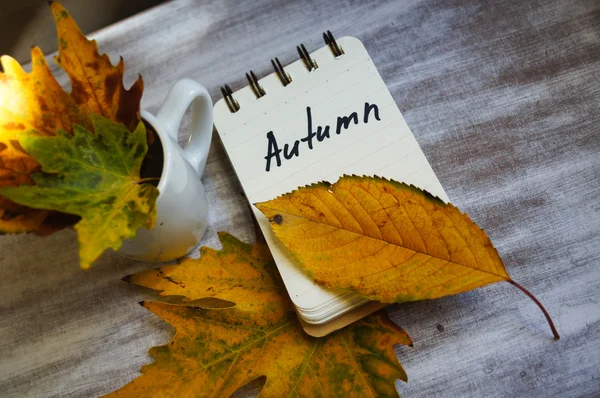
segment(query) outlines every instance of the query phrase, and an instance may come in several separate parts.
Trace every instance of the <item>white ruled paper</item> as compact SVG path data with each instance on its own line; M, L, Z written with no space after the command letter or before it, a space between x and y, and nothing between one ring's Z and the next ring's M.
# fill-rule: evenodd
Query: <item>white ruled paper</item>
M300 59L284 68L293 81L284 87L275 73L258 81L267 94L258 100L250 87L245 87L232 95L240 104L240 111L231 114L223 98L214 105L215 125L248 199L252 203L267 201L302 186L325 180L333 183L344 174L377 175L415 185L447 201L447 196L385 85L362 43L354 37L345 37L337 40L346 54L335 58L328 47L324 47L311 54L320 68L309 72ZM268 220L253 206L254 211L289 293L301 316L309 323L322 324L366 302L351 293L323 289L312 282L293 261L285 248L272 233ZM302 138L309 136L307 108L309 106L312 122L312 132L329 125L329 137L312 138L312 150ZM281 166L277 166L277 157L271 140L271 164L268 172L266 156L269 152L268 132L273 134L280 151ZM356 116L347 127L342 125L339 135L335 133L339 117L349 117L355 112ZM288 144L289 160L284 157L284 144ZM299 139L297 157L291 150ZM365 112L365 103L369 104L370 112ZM373 104L377 107L378 119Z

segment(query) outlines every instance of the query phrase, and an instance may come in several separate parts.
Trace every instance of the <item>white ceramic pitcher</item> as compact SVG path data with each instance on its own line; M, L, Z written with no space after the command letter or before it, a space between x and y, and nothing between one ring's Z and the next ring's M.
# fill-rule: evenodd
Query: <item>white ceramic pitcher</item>
M213 119L213 110L212 101L205 87L192 79L182 79L173 86L155 117L146 111L141 112L142 118L153 127L162 144L164 159L162 173L158 186L159 194L156 202L157 214L156 224L154 230L138 229L136 237L123 243L119 253L127 256L146 261L162 262L177 259L187 254L198 245L206 230L208 222L208 203L204 189L200 179L206 163L212 137ZM183 117L190 104L192 113L191 131L188 141L183 150L178 143L178 132Z

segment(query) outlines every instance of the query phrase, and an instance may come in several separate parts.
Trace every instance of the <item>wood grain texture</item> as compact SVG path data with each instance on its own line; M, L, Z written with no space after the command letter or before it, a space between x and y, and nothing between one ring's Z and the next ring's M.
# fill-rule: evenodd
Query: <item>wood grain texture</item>
M155 113L171 85L181 77L193 77L207 86L216 101L220 96L218 86L227 82L235 89L245 85L244 73L252 68L260 77L271 72L269 59L277 56L284 64L296 60L295 46L301 42L311 51L323 45L319 33L328 28L336 34L361 38L452 201L487 231L502 256L511 275L537 295L554 318L562 338L554 343L543 317L532 302L509 284L498 284L454 297L389 307L392 318L410 333L416 347L397 349L410 381L397 386L404 397L483 396L487 397L598 396L600 392L600 86L600 4L597 0L505 1L450 0L287 2L274 1L214 2L189 0L167 3L94 34L103 52L126 58L126 83L131 84L139 72L145 79L144 107ZM122 276L153 266L106 253L88 273L78 270L75 233L66 230L49 238L0 236L0 390L2 396L93 396L108 393L136 377L141 364L149 362L148 347L168 341L172 330L136 303L149 294L119 281ZM230 164L216 135L203 179L211 205L209 230L202 244L217 246L216 231L225 230L248 242L255 240L253 222Z

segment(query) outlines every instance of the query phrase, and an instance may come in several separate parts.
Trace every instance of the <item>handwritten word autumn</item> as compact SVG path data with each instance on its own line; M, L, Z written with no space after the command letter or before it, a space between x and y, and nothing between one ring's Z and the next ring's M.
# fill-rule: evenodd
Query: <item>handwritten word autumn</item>
M293 145L285 144L281 150L273 131L269 131L266 136L268 141L267 148L267 155L264 157L266 161L266 172L270 171L272 162L274 159L278 168L282 165L282 160L289 160L295 157L299 157L301 152L300 149L301 143L311 151L314 147L314 143L320 142L331 138L329 125L321 126L317 126L316 131L313 128L312 122L311 107L306 107L307 117L307 136L294 141ZM335 132L338 136L352 124L359 125L359 118L357 112L352 112L350 115L337 117ZM365 125L369 123L371 112L376 120L380 122L379 109L377 105L365 102L362 121Z

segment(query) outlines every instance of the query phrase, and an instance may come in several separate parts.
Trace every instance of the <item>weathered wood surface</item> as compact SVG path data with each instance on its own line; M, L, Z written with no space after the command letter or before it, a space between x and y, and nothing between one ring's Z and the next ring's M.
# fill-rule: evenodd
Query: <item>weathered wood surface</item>
M193 77L207 86L216 101L221 96L217 87L226 82L236 89L246 84L243 74L251 68L260 76L271 72L269 60L277 55L285 64L296 59L295 46L303 41L310 51L322 46L321 31L359 37L364 43L452 201L474 218L491 236L514 279L528 287L547 306L563 338L555 343L541 313L528 298L507 284L499 284L450 298L390 307L391 317L412 335L416 346L397 351L411 381L397 385L402 396L565 397L598 396L600 392L600 57L600 3L596 0L569 0L495 1L455 0L284 2L279 1L217 2L189 1L170 2L96 33L101 50L126 59L128 84L140 73L146 82L143 107L156 112L170 86L181 77ZM173 330L137 304L147 294L119 280L123 276L152 266L107 253L88 273L78 270L75 234L67 230L46 239L29 236L0 236L0 396L92 396L108 393L135 378L141 365L151 360L146 352L150 346L167 342ZM226 230L249 242L254 239L253 223L231 167L216 137L203 178L211 202L210 227L203 244L217 246L216 231Z

